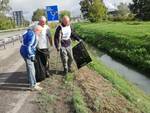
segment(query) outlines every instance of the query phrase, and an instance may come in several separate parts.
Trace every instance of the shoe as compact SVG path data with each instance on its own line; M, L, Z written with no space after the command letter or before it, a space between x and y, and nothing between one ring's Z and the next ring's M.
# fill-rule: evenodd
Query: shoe
M47 70L46 75L47 78L50 77L50 74Z
M43 88L38 85L35 85L34 89L38 91L41 91Z
M35 84L39 86L40 84L40 83L39 81L38 83Z
M64 76L67 75L68 71L66 68L65 68L63 72Z

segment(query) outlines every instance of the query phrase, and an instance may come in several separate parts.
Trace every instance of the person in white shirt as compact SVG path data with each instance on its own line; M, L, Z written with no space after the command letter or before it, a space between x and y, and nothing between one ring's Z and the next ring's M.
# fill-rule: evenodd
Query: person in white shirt
M46 25L46 21L47 21L45 17L43 16L42 16L39 21L39 25L42 26L42 31L39 37L38 42L37 49L36 58L37 62L35 63L36 71L36 77L37 81L40 81L45 79L45 77L49 77L50 73L49 72L49 50L50 44L52 47L53 43L52 45L52 40L50 32L50 29L48 25Z

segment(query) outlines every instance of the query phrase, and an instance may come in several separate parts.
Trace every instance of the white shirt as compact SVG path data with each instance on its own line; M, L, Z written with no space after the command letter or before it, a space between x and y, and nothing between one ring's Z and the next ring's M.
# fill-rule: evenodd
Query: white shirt
M40 35L38 38L38 43L37 47L40 49L45 49L49 48L49 42L50 32L50 28L46 25L45 24Z
M62 30L62 40L69 40L71 35L71 27L69 26L64 26L66 27L61 26Z

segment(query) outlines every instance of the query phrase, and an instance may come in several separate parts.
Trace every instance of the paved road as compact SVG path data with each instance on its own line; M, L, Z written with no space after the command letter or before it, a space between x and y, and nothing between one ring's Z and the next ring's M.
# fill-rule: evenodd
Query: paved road
M0 113L21 113L20 110L25 109L29 111L23 111L22 113L24 112L27 113L38 113L38 108L33 104L33 100L36 96L36 93L28 90L27 77L26 75L24 62L19 53L20 42L18 41L19 42L15 42L15 46L11 45L13 44L8 44L6 49L0 49ZM26 109L27 108L29 109Z

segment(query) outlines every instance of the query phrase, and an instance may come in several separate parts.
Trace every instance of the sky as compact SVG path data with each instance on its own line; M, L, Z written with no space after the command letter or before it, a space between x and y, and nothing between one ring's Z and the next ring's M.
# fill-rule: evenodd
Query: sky
M22 10L24 13L24 17L29 20L31 20L31 19L33 12L34 11L38 8L45 8L46 6L57 5L58 5L58 9L59 11L64 10L69 10L71 12L72 16L79 16L81 14L80 10L80 6L79 4L80 0L10 0L10 6L12 7L12 11L17 11ZM121 2L128 3L132 1L133 0L104 0L104 3L105 1L107 7L111 8L115 8L115 6L119 4Z

